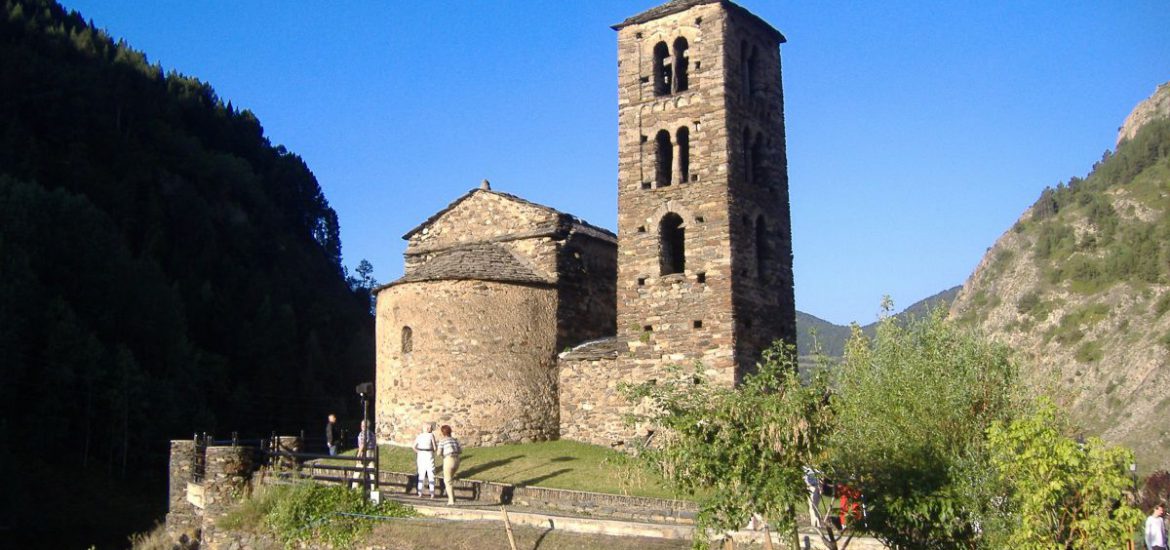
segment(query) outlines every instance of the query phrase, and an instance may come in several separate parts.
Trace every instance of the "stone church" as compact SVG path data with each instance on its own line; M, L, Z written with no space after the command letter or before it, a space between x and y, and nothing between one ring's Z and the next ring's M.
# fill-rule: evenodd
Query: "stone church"
M751 372L763 349L775 340L796 341L780 47L785 37L763 20L728 0L673 0L614 25L618 35L618 234L592 225L572 215L491 189L486 181L407 233L404 276L376 290L376 426L379 442L409 444L423 422L449 423L466 445L489 445L561 438L616 446L641 435L622 420L632 406L618 391L619 383L658 380L669 366L701 364L713 382L732 385Z

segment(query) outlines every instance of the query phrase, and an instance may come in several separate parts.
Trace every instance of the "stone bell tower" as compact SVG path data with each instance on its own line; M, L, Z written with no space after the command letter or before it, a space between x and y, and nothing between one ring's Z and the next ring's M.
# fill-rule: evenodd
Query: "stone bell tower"
M727 0L674 0L614 25L618 32L619 94L618 339L624 346L620 356L651 373L670 363L687 366L700 361L714 380L734 385L753 369L761 351L776 339L796 342L791 233L779 45L785 41L781 33L745 9Z

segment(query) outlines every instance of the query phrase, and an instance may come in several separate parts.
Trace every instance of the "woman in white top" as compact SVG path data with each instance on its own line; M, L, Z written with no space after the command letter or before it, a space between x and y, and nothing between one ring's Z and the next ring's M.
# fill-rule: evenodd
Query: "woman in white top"
M439 447L443 460L443 472L445 493L446 493L448 505L454 505L453 483L454 477L459 465L461 450L461 446L458 441L453 437L450 425L444 425L439 428L443 439L439 441Z
M434 453L437 448L437 442L433 432L433 424L427 423L423 425L422 432L417 436L413 447L416 452L416 459L418 475L417 488L417 495L421 498L424 479L429 480L429 494L432 500L435 496Z

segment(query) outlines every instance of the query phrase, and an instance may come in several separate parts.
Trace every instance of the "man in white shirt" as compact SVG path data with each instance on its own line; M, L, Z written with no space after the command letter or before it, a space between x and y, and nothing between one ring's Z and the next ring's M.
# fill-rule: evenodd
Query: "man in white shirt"
M1159 502L1147 519L1145 525L1145 543L1148 550L1167 550L1167 538L1164 520L1164 504Z
M433 424L425 423L422 428L422 432L417 436L413 447L416 452L416 461L418 477L416 494L421 498L424 480L429 481L429 488L430 498L435 498L434 453L437 449L437 442L433 432Z

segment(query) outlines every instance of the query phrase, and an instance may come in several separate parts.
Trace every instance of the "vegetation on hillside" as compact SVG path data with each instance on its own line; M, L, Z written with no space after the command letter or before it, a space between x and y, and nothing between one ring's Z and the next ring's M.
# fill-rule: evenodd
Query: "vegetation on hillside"
M1034 231L1036 238L1032 257L1042 268L1046 284L1066 284L1077 293L1090 294L1122 282L1137 285L1170 282L1170 119L1159 119L1146 124L1132 140L1122 142L1115 154L1107 152L1085 179L1073 177L1068 183L1045 189L1035 205L1031 219L1020 222L1014 229L1019 232ZM1128 200L1119 204L1116 198L1120 190Z
M150 64L146 57L49 0L4 0L0 5L0 305L0 439L5 440L0 469L14 471L12 464L35 461L120 479L154 480L155 503L166 469L167 440L206 430L226 438L232 430L250 435L314 426L327 409L345 410L355 383L372 378L372 318L369 312L368 274L346 281L337 220L312 173L298 156L268 141L257 118L219 98L209 84ZM0 512L11 524L45 528L76 519L53 513L54 503L37 497L47 480L16 477L6 486Z

